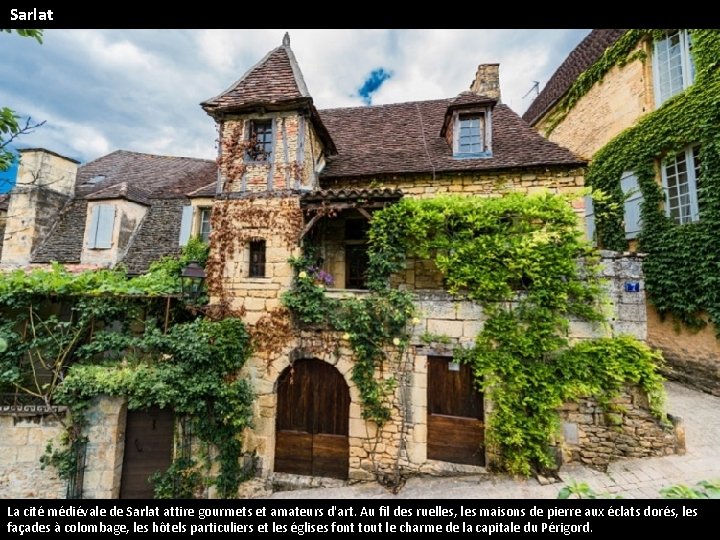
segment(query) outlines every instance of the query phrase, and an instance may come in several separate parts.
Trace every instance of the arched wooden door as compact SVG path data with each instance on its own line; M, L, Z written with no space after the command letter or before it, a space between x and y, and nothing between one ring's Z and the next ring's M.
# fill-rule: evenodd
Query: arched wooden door
M335 367L316 359L302 359L296 361L281 374L278 384L276 428L275 471L288 473L346 479L348 474L349 449L348 440L348 428L350 399L348 385Z

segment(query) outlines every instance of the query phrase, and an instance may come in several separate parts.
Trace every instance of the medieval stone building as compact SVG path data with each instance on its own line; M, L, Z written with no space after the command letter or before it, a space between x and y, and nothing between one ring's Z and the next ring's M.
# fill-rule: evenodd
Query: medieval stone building
M220 144L218 162L117 151L79 167L72 161L41 149L24 150L19 181L9 200L1 262L7 268L58 261L80 268L105 267L122 263L133 273L143 273L153 259L175 252L193 235L211 242L208 275L212 303L221 303L266 338L244 369L256 392L254 427L245 434L245 450L256 457L259 476L290 474L357 479L373 478L385 471L419 472L481 470L493 457L484 443L484 421L489 405L475 387L468 367L453 363L453 349L471 344L485 320L479 306L447 295L438 271L427 261L410 261L400 280L402 289L413 291L419 314L409 349L389 367L399 381L392 397L392 417L380 428L363 418L359 390L351 378L353 353L346 338L331 330L294 325L280 299L296 277L289 260L313 242L329 294L339 298L366 294L367 226L375 211L404 197L426 198L445 193L485 198L507 192L576 194L583 185L583 159L541 136L500 100L498 64L480 65L470 89L452 98L374 106L317 110L287 38L225 91L201 104L218 125ZM116 398L101 405L95 419L113 427L96 432L95 456L106 463L87 462L85 496L117 496L123 473L123 434L129 430ZM623 280L643 281L640 263L608 255L605 262L615 314L610 331L645 338L644 295L623 289ZM602 457L672 452L675 438L656 425L638 401L628 400L628 414L648 444L632 443L630 453L612 450ZM574 414L572 410L566 413L567 458L578 457L577 447L590 443L584 429L597 420L592 414ZM579 339L593 337L605 330L572 320L568 336ZM573 203L580 222L584 211L582 196ZM603 427L593 426L594 440L602 440Z
M694 120L684 109L700 110L709 116L717 117L717 69L698 62L695 56L704 52L711 63L717 55L716 32L712 31L693 36L691 30L681 29L655 32L617 29L598 29L593 31L569 54L522 117L544 135L590 161L615 142L617 147L629 146L634 137L645 137L644 133L655 133L629 155L622 158L624 169L618 173L613 187L623 194L622 230L629 249L638 250L638 239L643 229L642 204L647 197L639 182L640 172L632 169L649 164L653 169L653 180L662 190L660 207L670 223L677 226L677 232L690 246L692 234L713 211L713 202L702 200L702 186L707 191L715 188L703 176L711 179L717 174L710 168L702 170L702 153L707 152L706 164L712 163L716 128L706 129L706 122L699 117ZM717 327L711 322L700 329L687 327L667 309L667 301L658 294L647 303L648 343L662 350L674 378L716 395L720 394L720 342L717 338ZM688 304L693 305L700 320L707 321L714 302L696 300L700 279L694 271L708 274L704 264L694 261L693 277L674 294L689 297ZM594 236L596 220L589 197L586 209L589 236ZM670 117L674 114L689 121L687 128ZM643 148L654 148L649 156L644 155ZM704 239L697 249L709 243ZM669 120L660 126L664 116Z

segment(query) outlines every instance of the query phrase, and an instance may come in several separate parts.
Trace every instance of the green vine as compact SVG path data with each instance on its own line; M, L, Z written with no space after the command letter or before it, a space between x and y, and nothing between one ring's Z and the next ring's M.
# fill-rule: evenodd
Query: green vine
M378 359L383 344L406 345L408 320L412 315L411 294L390 288L391 277L404 269L408 258L432 259L444 278L448 291L459 298L481 303L487 319L471 350L456 350L457 357L472 366L479 388L489 396L494 406L488 425L488 438L499 451L502 467L511 472L525 474L553 466L549 448L558 429L558 407L566 400L581 395L593 395L608 404L626 383L637 384L652 396L653 411L660 414L663 388L656 368L660 357L632 338L596 339L570 347L567 338L570 317L602 324L599 262L591 247L581 239L576 216L566 198L550 195L531 197L516 193L494 198L439 197L432 199L405 199L374 214L369 235L369 284L371 293L364 299L339 300L326 298L324 287L312 278L312 258L292 261L297 273L295 288L283 297L302 323L328 322L333 329L345 331L358 359L352 375L361 392L367 418L385 420L376 407L376 398L390 389L378 387L375 364L368 359Z
M203 261L208 249L197 242L190 242L180 258L166 258L153 264L148 274L129 279L121 269L72 273L57 264L46 270L0 274L0 310L3 314L0 335L8 345L0 354L0 386L5 389L33 396L48 405L67 405L68 417L57 417L65 429L58 448L50 444L41 464L55 467L61 478L68 479L73 474L78 446L85 440L86 414L92 399L101 395L126 397L129 410L155 406L171 408L175 414L186 416L189 428L197 439L217 448L219 471L214 480L220 497L234 497L243 476L240 463L242 432L252 418L253 393L248 381L237 376L250 353L250 338L241 320L232 317L216 321L197 316L197 305L192 313L171 296L179 292L179 272L189 260ZM188 464L178 463L157 477L157 496L167 495L168 478L175 478ZM188 474L186 487L195 476Z
M401 355L409 342L408 323L414 313L411 295L406 292L390 289L386 281L377 279L371 282L370 294L362 298L348 298L341 300L327 297L325 285L319 278L312 249L307 249L305 256L289 260L296 273L293 288L282 295L284 305L291 309L301 323L308 325L326 324L335 331L343 332L343 338L349 341L355 356L351 379L355 382L360 393L363 405L362 417L381 426L390 419L391 415L388 399L392 394L397 382L394 377L382 378L375 375L383 372L384 362L389 352L398 351Z
M580 99L597 83L601 82L605 75L615 66L622 66L635 60L645 61L645 52L641 50L635 50L640 40L653 34L652 30L633 29L628 31L603 53L599 60L577 78L569 89L554 107L543 128L544 134L547 138L554 130L567 116Z
M694 84L682 93L665 102L659 109L644 116L638 123L619 134L595 155L586 175L586 182L594 189L606 193L607 199L596 204L596 219L599 244L610 249L623 250L627 247L623 226L623 196L619 183L623 171L632 171L637 175L643 198L641 209L643 227L639 239L639 249L647 254L644 269L648 296L660 315L670 314L690 328L702 328L710 319L720 331L720 281L717 277L720 265L720 141L717 134L720 123L720 33L714 30L692 30L692 52L696 70ZM655 160L680 151L689 144L700 144L701 184L698 195L701 217L700 221L678 225L664 214L664 195L657 179Z

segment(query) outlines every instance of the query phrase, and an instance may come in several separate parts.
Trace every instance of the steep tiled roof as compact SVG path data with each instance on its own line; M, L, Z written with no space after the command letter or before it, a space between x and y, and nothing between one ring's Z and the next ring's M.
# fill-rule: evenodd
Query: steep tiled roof
M187 202L180 199L151 200L152 205L142 222L132 242L129 246L123 261L130 274L138 274L146 272L151 262L157 260L166 255L177 254L179 250L179 237L182 212L182 207Z
M214 161L194 158L156 155L119 150L79 167L76 182L76 192L78 196L86 196L125 182L129 191L139 188L152 198L181 197L188 192L193 191L214 181L216 177L216 165Z
M566 93L577 78L600 58L606 49L617 41L627 30L621 29L593 29L583 40L568 56L551 77L545 86L523 115L523 119L532 125Z
M83 199L74 199L68 202L57 217L57 223L45 240L35 251L32 256L32 262L43 263L54 261L66 263L80 263L87 215L87 201Z
M218 111L239 110L260 105L276 105L288 102L296 102L305 98L310 98L300 70L287 40L287 43L270 51L263 59L251 68L236 82L232 86L216 97L207 100L200 105L208 112Z
M147 206L150 204L149 199L149 194L138 186L130 185L126 182L112 185L94 192L85 197L89 200L103 200L120 198L139 203Z
M453 98L367 107L334 109L319 111L338 148L338 155L329 162L321 176L327 178L388 174L448 172L455 171L489 170L548 165L581 165L586 163L566 149L543 138L508 107L501 104L494 107L492 115L492 156L488 158L466 159L452 158L452 149L440 135L447 108L456 104Z

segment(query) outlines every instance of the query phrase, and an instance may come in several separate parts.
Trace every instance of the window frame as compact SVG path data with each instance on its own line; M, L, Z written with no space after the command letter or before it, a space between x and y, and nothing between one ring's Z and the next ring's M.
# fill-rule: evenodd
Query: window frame
M198 230L197 235L201 241L207 244L209 243L209 236L212 231L211 222L212 206L198 206ZM207 225L207 231L208 232L204 233L203 228L206 223ZM207 220L204 220L205 216L207 216Z
M699 143L687 146L672 156L672 164L669 160L669 156L664 157L660 166L661 170L662 184L664 195L665 215L679 225L699 221L700 217L700 212L698 194L698 187L701 180L700 176ZM683 157L685 168L684 173L686 177L687 193L681 194L680 189L683 184L677 179L684 172L678 172L677 167L679 156ZM678 201L677 207L672 205L671 195L670 177L668 169L672 166L676 168L672 175L676 179L673 186L677 194L672 199ZM673 212L674 208L678 208L678 215L674 217ZM687 196L687 202L681 203L682 196ZM688 209L684 213L683 208Z
M489 108L484 108L480 110L458 110L453 113L453 157L458 159L479 158L486 158L492 156L491 135L492 131L491 126L491 113ZM463 127L462 122L473 119L478 119L480 123L478 131L479 143L481 148L479 152L470 151L466 152L461 152L461 141L464 136L462 133Z
M275 124L272 118L268 119L253 119L248 121L248 127L246 135L246 139L248 146L245 151L245 161L256 163L270 163L274 149L275 137ZM258 128L259 125L265 126L262 132L264 138L269 137L269 140L264 140L259 143L256 139L253 144L253 140L257 138ZM259 145L262 145L262 149L259 149ZM269 145L269 150L266 149Z
M266 241L263 239L255 239L250 241L248 247L249 251L248 260L249 264L248 269L248 278L266 278ZM258 260L253 260L256 256Z
M680 29L673 31L668 31L663 39L653 41L653 62L652 60L653 74L654 96L656 108L658 108L669 99L681 93L694 83L695 75L695 67L692 55L692 43L691 36L686 29ZM681 87L673 91L671 87L669 95L663 95L661 89L661 72L668 73L672 67L668 66L670 59L670 53L668 52L671 47L666 45L665 51L660 51L660 47L671 40L676 35L678 35L680 70L682 81ZM665 54L667 62L664 61L662 70L660 66L660 54Z

